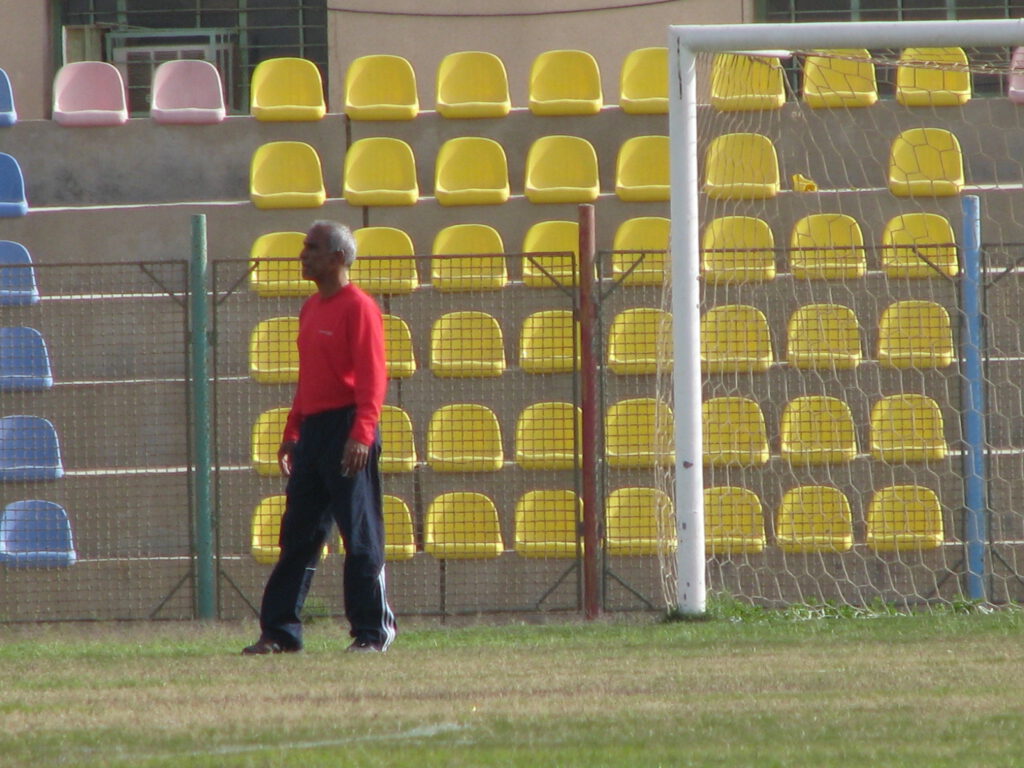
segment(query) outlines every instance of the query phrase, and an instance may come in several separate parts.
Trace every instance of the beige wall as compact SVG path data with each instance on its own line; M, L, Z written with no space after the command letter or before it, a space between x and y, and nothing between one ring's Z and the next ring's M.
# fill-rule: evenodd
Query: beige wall
M428 5L418 0L345 0L345 10L329 13L330 67L330 110L342 112L344 74L351 60L370 53L402 54L411 61L416 72L421 108L433 109L436 66L446 53L464 50L484 50L498 55L506 64L513 106L527 106L527 77L532 59L543 51L564 48L586 49L596 57L601 68L606 104L617 103L619 69L626 54L635 48L666 45L669 24L736 23L752 21L753 0L687 0L615 10L583 10L623 4L614 0L499 0L469 4L461 0L436 0ZM467 5L472 5L479 16L465 16Z
M53 73L51 44L50 3L44 0L0 0L0 67L6 71L11 80L19 119L34 119L48 117L50 112L50 87Z

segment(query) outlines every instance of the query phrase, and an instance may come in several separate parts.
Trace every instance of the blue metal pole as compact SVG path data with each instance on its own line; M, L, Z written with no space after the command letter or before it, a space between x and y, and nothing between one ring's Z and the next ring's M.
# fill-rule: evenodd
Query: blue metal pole
M962 312L961 350L965 385L962 390L962 404L965 450L963 459L965 522L965 536L967 567L966 585L968 597L973 600L986 600L987 502L986 498L985 423L985 398L982 359L983 340L981 292L982 288L980 202L978 196L965 196L962 201L964 269L961 294Z

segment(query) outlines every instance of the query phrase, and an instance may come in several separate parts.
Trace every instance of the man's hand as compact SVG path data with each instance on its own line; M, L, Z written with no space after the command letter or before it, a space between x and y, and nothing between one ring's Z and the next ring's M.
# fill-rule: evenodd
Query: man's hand
M346 442L341 459L341 472L343 476L351 477L360 472L367 466L370 447L350 438Z
M293 463L293 457L296 444L294 441L283 441L279 448L277 456L279 467L283 475L287 477L291 475Z

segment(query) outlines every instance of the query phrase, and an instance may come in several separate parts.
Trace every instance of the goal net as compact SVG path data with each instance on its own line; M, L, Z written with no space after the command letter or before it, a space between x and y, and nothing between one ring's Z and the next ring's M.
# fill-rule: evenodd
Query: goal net
M675 412L676 464L668 482L677 502L677 557L664 563L669 603L684 613L703 613L707 593L725 593L764 605L831 602L848 606L1021 599L1024 565L1017 560L1024 520L1018 499L1024 490L1019 305L1023 297L1019 264L1024 258L1022 63L1012 41L1024 39L1021 21L761 25L670 28L672 276L664 302L673 315L674 376L665 379L660 394Z

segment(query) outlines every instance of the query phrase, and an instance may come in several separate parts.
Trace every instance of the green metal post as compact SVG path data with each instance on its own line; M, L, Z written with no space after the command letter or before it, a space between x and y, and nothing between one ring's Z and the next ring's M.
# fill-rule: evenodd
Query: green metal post
M209 353L208 328L209 322L206 216L202 214L192 215L192 251L190 265L189 292L190 329L192 428L194 471L194 501L196 576L196 612L199 619L215 619L215 591L216 585L213 546L213 520L211 498L212 463L211 458L210 431L211 426L208 365Z

